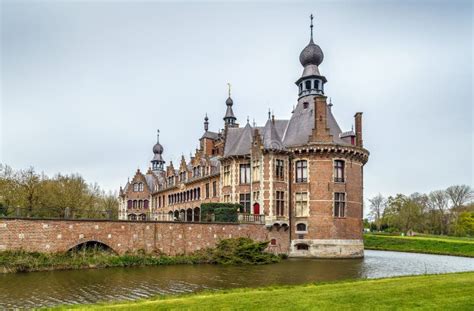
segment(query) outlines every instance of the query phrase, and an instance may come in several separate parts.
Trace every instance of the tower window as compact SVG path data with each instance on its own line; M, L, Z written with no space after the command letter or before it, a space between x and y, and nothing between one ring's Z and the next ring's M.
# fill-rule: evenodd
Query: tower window
M310 81L305 81L305 88L306 90L310 90L311 88L311 81L309 80Z
M304 223L298 223L296 227L296 231L299 232L306 232L307 230L306 224Z
M345 193L336 192L335 194L334 192L334 216L337 217L345 217Z
M303 108L306 109L308 108L309 104L308 102L304 102L303 104Z
M306 160L296 161L296 182L299 183L303 182L307 182L307 162Z
M314 80L314 87L315 89L319 89L319 80Z
M303 85L301 82L299 85L299 90L301 93L303 89Z
M344 164L345 164L343 160L335 160L334 163L334 181L337 182L344 182Z

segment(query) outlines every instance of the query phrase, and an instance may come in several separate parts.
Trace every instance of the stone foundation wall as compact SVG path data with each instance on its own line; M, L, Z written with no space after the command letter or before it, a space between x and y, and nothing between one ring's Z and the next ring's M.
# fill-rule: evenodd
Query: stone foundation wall
M362 258L364 255L364 247L363 240L313 240L304 239L300 240L293 240L291 243L289 257L322 258ZM297 244L304 244L309 246L307 250L297 250Z
M201 249L214 246L221 239L241 237L248 237L258 241L270 241L274 239L275 245L269 246L268 250L275 253L288 253L289 245L289 231L281 230L268 230L264 225L250 224L189 223L171 222L143 222L121 221L65 220L0 219L0 251L9 250L21 250L33 252L65 252L78 245L90 241L101 242L120 254L131 251L143 250L147 252L159 251L167 255L188 254Z

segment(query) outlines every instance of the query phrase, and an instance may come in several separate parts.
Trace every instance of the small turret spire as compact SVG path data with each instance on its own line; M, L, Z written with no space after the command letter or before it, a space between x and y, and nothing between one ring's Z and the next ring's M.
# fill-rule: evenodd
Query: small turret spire
M161 130L157 129L157 143L159 143L159 139L160 131Z
M310 37L312 42L313 40L313 14L311 14L310 17L311 22L310 23L310 30L311 34Z
M208 119L207 112L204 119L204 128L206 132L208 131L209 121L208 123L209 117Z

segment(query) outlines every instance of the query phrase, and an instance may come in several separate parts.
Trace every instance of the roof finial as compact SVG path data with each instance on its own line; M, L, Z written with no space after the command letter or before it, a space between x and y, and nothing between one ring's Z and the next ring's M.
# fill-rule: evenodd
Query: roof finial
M332 99L330 96L329 101L329 105L328 103L329 108L332 108L333 104L332 103Z
M268 114L268 118L270 121L271 117L271 110L269 107Z
M228 96L230 99L231 95L231 84L229 83L227 83L228 87Z
M310 16L311 24L310 22L311 36L311 42L313 39L313 14L311 14Z
M157 129L157 143L159 143L159 139L160 131L161 130Z
M249 124L249 116L247 116L247 124Z

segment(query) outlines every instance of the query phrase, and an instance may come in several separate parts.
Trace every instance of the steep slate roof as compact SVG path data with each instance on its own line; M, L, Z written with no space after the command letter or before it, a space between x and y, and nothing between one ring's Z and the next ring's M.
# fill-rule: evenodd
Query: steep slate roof
M276 121L268 120L267 121L265 126L263 129L263 136L262 134L264 148L270 150L285 150L281 137L278 132L276 126ZM280 122L281 125L284 122Z
M304 108L302 101L297 105L290 120L275 120L274 123L269 119L264 127L252 127L248 124L243 128L228 128L224 152L224 156L243 155L250 154L250 150L252 141L252 135L253 129L258 129L261 135L265 149L284 150L288 147L303 145L308 143L311 134L314 127L314 101L309 99L308 107ZM327 124L334 143L342 145L352 145L340 138L341 130L333 115L330 107L328 105L327 110Z
M245 155L250 153L251 144L252 140L252 129L249 123L243 128L227 128L227 133L226 142L224 150L224 156L239 155Z
M201 138L201 139L205 138L214 139L212 140L217 140L219 138L219 134L214 132L208 131L206 131Z

